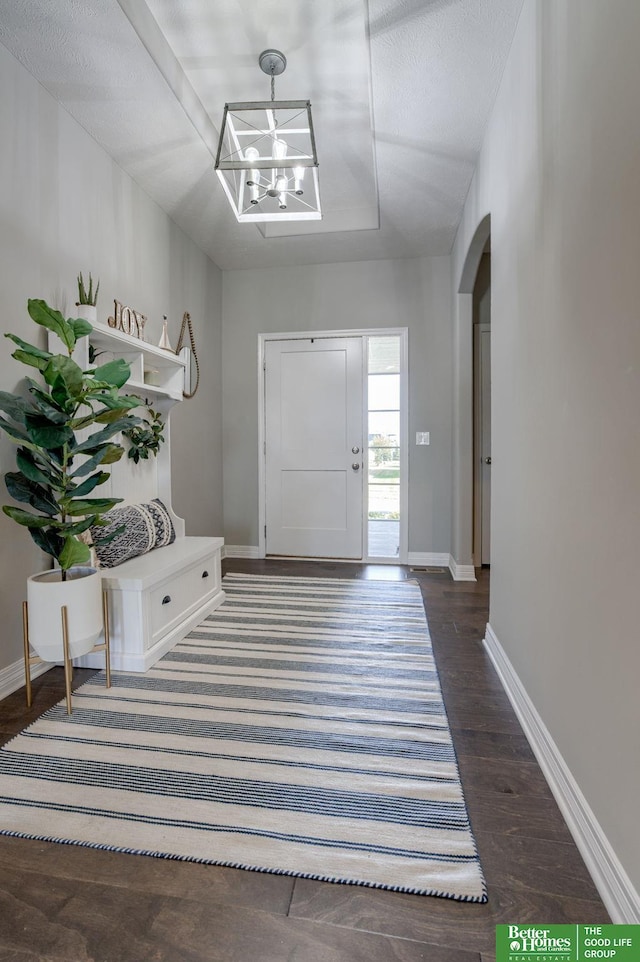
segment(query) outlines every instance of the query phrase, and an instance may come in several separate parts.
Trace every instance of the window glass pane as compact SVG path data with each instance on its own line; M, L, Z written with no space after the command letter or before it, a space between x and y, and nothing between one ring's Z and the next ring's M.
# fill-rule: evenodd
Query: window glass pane
M368 488L369 496L369 508L368 513L369 519L395 520L399 519L400 498L400 488L398 484L390 484L378 483L376 484L370 484Z
M370 411L377 410L399 410L400 404L400 376L396 374L370 375L368 379L368 407Z
M397 335L383 335L368 338L367 372L368 376L368 415L367 488L368 500L367 547L369 557L391 560L399 558L400 542L400 381L401 340Z
M369 414L368 423L368 446L398 447L399 443L399 439L400 417L398 412L374 412Z
M369 374L400 373L400 338L396 336L383 336L381 337L370 337L368 344L368 370Z
M397 558L399 555L400 521L377 519L370 519L368 523L368 552L370 557L385 558Z
M382 481L394 484L399 484L400 474L399 448L389 448L375 447L369 449L369 467L368 476L370 482L375 482Z

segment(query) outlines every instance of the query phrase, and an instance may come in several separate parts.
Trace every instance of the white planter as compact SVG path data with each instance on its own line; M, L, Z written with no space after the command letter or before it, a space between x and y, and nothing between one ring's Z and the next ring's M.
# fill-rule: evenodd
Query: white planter
M27 581L27 590L29 633L29 641L39 657L46 661L59 662L64 659L61 608L67 605L70 657L74 658L87 653L92 649L103 630L102 597L102 580L98 571L92 567L77 566L67 571L67 580L62 582L60 569L50 570L30 576Z
M97 321L97 305L80 304L76 304L75 317L85 319L94 325Z

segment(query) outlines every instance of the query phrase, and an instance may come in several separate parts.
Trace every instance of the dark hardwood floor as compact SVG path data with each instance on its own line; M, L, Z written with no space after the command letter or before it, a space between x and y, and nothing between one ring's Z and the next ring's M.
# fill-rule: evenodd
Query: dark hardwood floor
M454 583L447 571L347 564L233 560L224 563L225 570L363 578L416 578L421 585L470 816L488 886L489 902L481 905L367 889L0 836L0 962L334 962L489 962L494 959L496 923L597 923L610 921L481 643L488 613L489 574L480 570L478 583ZM0 744L5 742L65 695L62 671L55 668L34 682L34 706L27 712L22 689L0 703ZM76 687L92 672L75 670Z

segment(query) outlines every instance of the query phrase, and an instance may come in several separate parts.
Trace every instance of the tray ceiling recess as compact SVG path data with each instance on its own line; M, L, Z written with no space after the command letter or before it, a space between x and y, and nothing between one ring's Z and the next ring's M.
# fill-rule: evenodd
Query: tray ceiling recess
M322 0L125 0L38 0L13 0L0 11L0 41L114 159L222 269L441 255L449 253L523 0ZM261 50L283 51L288 69L278 79L278 99L312 102L323 220L238 224L214 169L224 103L269 100L269 81L256 65Z

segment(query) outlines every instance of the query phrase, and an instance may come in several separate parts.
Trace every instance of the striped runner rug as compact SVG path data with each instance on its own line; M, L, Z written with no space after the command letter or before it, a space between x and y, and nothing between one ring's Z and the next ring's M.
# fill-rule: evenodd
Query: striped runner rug
M415 583L228 574L224 580L227 601L147 673L115 673L109 691L100 672L76 692L71 717L61 702L0 750L0 831L4 834L450 898L470 902L486 902L486 889L466 811L419 588Z

